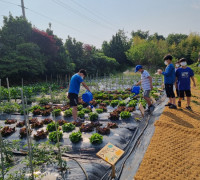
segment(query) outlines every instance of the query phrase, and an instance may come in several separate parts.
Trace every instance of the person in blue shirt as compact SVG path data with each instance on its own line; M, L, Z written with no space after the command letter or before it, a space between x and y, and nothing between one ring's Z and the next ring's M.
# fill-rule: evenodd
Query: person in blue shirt
M179 92L177 84L178 82L176 80L175 84L177 99L179 96ZM178 69L180 68L180 64L178 60L175 64L175 73L177 70Z
M190 79L192 79L194 87L196 87L195 79L194 78L194 74L193 70L189 67L187 67L187 60L184 58L183 58L179 60L181 67L182 68L177 69L176 74L176 80L178 81L177 85L179 90L179 96L178 107L181 107L181 101L184 97L184 93L186 94L187 100L187 104L186 109L191 110L192 110L190 105L191 97L191 88L190 83L191 85Z
M70 105L72 108L72 114L74 121L77 121L77 111L78 99L78 95L80 90L80 86L81 84L89 91L90 91L89 87L86 84L83 79L87 74L85 70L83 69L82 68L79 72L72 76L71 80L70 81L69 89L68 93L68 97L70 101Z
M173 109L177 109L176 103L175 96L173 88L173 86L175 82L175 69L173 63L172 65L172 61L173 57L170 55L168 55L164 57L164 62L167 67L166 68L164 72L160 69L156 72L159 74L165 75L164 76L165 89L168 99L169 97L169 101L168 104L165 105L170 107L169 108Z

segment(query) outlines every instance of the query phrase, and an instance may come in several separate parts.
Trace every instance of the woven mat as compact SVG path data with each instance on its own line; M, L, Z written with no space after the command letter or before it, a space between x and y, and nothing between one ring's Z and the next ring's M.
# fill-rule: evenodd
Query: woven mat
M136 180L150 180L154 179L159 180L200 180L200 90L193 90L192 93L193 94L191 106L193 110L192 112L185 109L186 105L186 100L182 101L182 108L178 108L178 110L173 110L166 107L163 113L160 118L155 124L155 132L146 153L138 171L137 172L134 178Z

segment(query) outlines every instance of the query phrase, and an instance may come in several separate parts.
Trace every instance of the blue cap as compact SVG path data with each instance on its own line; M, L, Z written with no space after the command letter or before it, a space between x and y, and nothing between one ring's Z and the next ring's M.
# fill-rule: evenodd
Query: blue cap
M142 65L137 65L135 69L135 73L136 72L140 69L142 69Z

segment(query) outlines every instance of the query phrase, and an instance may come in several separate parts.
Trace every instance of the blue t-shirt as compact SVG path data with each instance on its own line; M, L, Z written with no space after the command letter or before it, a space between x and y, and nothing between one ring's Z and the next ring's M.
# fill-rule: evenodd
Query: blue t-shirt
M80 85L83 81L83 79L80 75L76 74L74 75L73 75L70 81L69 93L72 93L79 94L80 89Z
M173 64L169 64L166 68L164 73L163 71L162 73L164 76L164 83L167 84L174 84L176 75L175 74L175 69Z
M179 68L176 72L176 76L178 80L178 89L181 90L190 90L190 78L194 76L194 73L192 69L188 67L187 68L183 69L185 68Z

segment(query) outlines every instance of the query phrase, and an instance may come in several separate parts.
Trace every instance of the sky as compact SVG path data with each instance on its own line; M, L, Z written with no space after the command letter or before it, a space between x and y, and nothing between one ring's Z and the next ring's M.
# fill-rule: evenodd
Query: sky
M181 33L188 34L192 32L200 33L200 0L24 0L26 18L34 26L41 30L45 30L49 27L49 23L51 23L51 28L56 35L65 41L68 36L70 36L83 43L93 45L100 49L103 41L110 41L112 37L119 29L123 29L126 32L128 37L130 37L131 32L139 30L148 31L152 34L156 33L166 36L171 33ZM3 16L8 16L9 12L14 16L22 16L21 4L21 0L0 0L0 27L3 27Z

